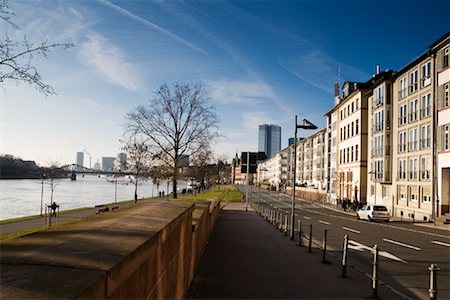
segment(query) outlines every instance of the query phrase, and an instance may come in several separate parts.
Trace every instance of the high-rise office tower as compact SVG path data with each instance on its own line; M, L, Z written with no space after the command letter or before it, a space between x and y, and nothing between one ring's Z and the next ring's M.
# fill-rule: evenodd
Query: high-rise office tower
M76 164L83 167L84 165L84 153L82 152L77 152L76 155Z
M281 150L281 127L276 125L271 125L266 124L262 125L259 125L259 141L258 152L264 152L269 159L271 157Z

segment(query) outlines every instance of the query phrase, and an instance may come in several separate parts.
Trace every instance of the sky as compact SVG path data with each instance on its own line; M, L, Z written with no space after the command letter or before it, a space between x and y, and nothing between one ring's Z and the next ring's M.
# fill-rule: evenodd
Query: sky
M9 82L0 82L0 153L36 161L39 165L76 163L76 151L85 151L85 165L93 164L103 156L114 157L121 151L126 114L139 105L146 105L160 85L176 83L201 84L207 91L220 119L219 129L223 136L215 141L213 147L217 156L230 161L238 151L258 151L258 124L276 124L282 127L282 147L286 147L288 139L293 136L295 115L302 121L304 117L322 129L325 125L325 115L333 106L334 83L348 81L366 82L375 73L376 63L383 69L398 70L426 51L427 47L450 30L450 5L448 0L359 0L237 1L109 0L9 0L9 6L16 14L13 20L21 30L16 30L2 23L0 34L21 40L24 36L36 43L46 40L59 43L74 43L74 48L53 50L46 58L36 55L33 60L45 83L50 84L58 94L46 97L31 86ZM307 137L315 132L299 130L298 136Z

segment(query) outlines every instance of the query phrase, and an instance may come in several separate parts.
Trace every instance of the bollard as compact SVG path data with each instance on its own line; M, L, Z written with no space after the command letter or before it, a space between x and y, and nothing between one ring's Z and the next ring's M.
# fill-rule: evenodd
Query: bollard
M302 227L301 220L298 220L298 241L297 245L300 246L302 246Z
M439 268L438 268L437 264L431 264L429 268L428 268L430 272L430 278L429 285L430 283L429 290L429 294L430 300L434 300L437 299L437 272L441 269Z
M285 214L284 223L284 235L287 235L288 229L288 216L289 215Z
M326 256L327 240L327 229L324 229L324 233L322 249L322 263L329 263L326 260Z
M348 235L345 235L344 238L343 252L342 259L342 277L346 277L347 260L348 246Z
M311 253L312 253L312 224L310 224L310 228L309 239L308 252Z
M373 270L372 277L372 287L373 295L371 295L375 298L378 298L378 278L377 274L378 268L378 254L379 250L378 249L378 245L375 245L374 248Z

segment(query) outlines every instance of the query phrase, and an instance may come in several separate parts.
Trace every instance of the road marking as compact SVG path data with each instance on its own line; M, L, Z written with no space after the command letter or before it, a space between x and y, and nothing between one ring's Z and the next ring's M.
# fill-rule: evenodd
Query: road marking
M312 218L305 216L304 217L304 218L310 220Z
M355 233L360 234L360 231L346 227L342 227L342 229Z
M388 239L383 239L383 241L394 244L405 247L418 251L422 250L420 249L422 248L417 247L407 244L406 244L396 241Z
M374 249L367 246L363 244L357 242L353 240L349 240L348 248L362 252L364 252L364 250L366 250L373 253L374 251ZM379 251L379 255L384 257L390 259L401 262L405 264L407 263L407 262L400 258L388 252L384 251Z
M450 247L450 244L438 241L432 241L430 242L438 245L447 246L445 247Z
M330 225L330 223L325 221L319 220L319 224L320 223L327 225Z

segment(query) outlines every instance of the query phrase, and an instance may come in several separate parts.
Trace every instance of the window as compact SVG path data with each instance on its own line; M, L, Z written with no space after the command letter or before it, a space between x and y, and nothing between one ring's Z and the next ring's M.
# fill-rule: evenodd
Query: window
M358 110L359 108L359 99L360 98L356 99L355 104L355 109Z
M379 156L383 155L384 141L384 136L382 135L380 135L373 138L373 144L372 155L375 156Z
M414 70L414 71L410 73L410 90L409 88L410 93L413 93L417 91L418 87L418 70Z
M376 108L382 105L383 105L384 99L384 85L382 85L375 88L374 93L373 107Z
M399 132L399 147L398 152L405 152L406 150L406 131L401 131L403 132Z
M352 163L354 160L354 146L351 146L351 152L350 159Z
M406 159L400 159L399 161L398 170L399 174L398 178L401 179L406 179Z
M415 201L417 201L417 194L415 192L411 192L411 201L417 202Z
M340 150L340 152L339 163L342 164L342 150Z
M382 131L384 127L384 110L382 110L375 113L374 122L374 126L373 131L375 132Z
M449 107L450 106L449 93L449 83L448 83L444 85L443 102L442 100L443 108Z
M431 125L429 124L425 125L422 125L421 130L421 149L423 149L430 148L431 144Z
M424 180L430 179L430 175L431 163L430 165L431 158L428 156L421 158L421 179L426 179Z
M443 150L445 151L450 150L450 135L449 133L450 129L450 125L446 124L448 125L444 125L443 130Z
M399 125L403 125L406 124L407 120L407 111L406 104L404 104L400 106L399 111Z
M354 134L354 122L352 122L351 125L351 135L353 138Z
M407 96L407 77L404 77L399 80L399 98L401 99Z
M358 161L359 159L359 154L358 149L359 151L359 145L355 145L355 161Z
M428 86L431 82L431 61L424 63L421 68L421 73L422 87Z
M351 105L351 111L353 114L354 110L354 102L352 102Z
M340 139L342 142L343 138L343 130L344 129L340 128Z
M443 52L443 68L445 68L449 66L449 47L446 48L442 50Z
M431 114L431 93L429 93L424 95L423 94L421 101L421 118L429 117Z
M417 158L410 158L409 161L409 179L417 179Z
M431 202L431 196L429 195L423 195L422 197L422 201L425 202Z
M418 128L416 127L414 128L410 128L409 131L409 145L408 150L410 151L414 151L418 150Z
M356 123L355 134L358 135L359 133L359 119L356 119Z
M379 160L375 161L375 180L382 180L383 176L383 160Z
M412 122L417 120L418 118L417 114L418 108L418 101L419 100L415 99L411 101L410 100L409 118L409 122Z

